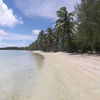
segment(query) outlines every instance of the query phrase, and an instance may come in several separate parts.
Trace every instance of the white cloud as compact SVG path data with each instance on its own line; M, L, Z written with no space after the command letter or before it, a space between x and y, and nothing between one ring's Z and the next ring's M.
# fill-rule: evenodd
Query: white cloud
M23 35L12 33L14 34L10 33L12 34L9 34L5 36L2 37L3 39L8 40L20 40L18 41L23 40L33 40L33 39L32 35Z
M8 47L10 44L11 46L11 44L3 42L4 41L0 41L0 48L3 47Z
M34 35L38 35L40 31L41 30L32 30L32 34Z
M9 43L2 41L0 41L0 48L5 47L20 47L29 46L23 41L16 43Z
M18 34L14 33L8 33L1 29L0 30L0 40L34 40L34 38L35 40L34 35L23 35L16 33Z
M7 34L4 30L0 29L0 35L7 35Z
M23 34L22 36L22 34L14 33L7 32L1 29L0 30L0 47L14 46L27 46L31 43L37 39L37 35L32 34L28 35ZM9 41L12 41L10 44ZM5 41L6 41L6 42L5 43Z
M22 19L17 17L13 14L13 10L8 8L7 5L2 1L4 0L0 0L0 26L5 26L12 27L16 25L17 24L23 24L22 20L20 20Z
M56 17L56 11L59 10L60 7L65 6L67 7L69 11L73 11L74 9L74 4L76 4L76 2L80 2L80 0L14 0L14 2L17 8L19 8L25 15L30 16L38 16L46 18L55 19Z

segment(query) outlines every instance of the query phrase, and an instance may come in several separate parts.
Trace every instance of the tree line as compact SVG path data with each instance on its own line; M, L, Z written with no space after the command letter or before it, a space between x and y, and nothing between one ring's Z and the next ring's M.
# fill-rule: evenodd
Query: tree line
M28 50L28 47L3 47L1 48L0 49L1 50Z
M76 52L84 53L87 52L93 53L94 52L100 52L100 0L81 0L81 3L76 5L75 8L76 9L72 12L68 12L66 8L66 7L59 8L61 9L57 11L57 17L58 17L53 28L49 28L45 31L41 30L36 41L29 45L28 49L33 50L42 50L48 52L52 51L56 52L59 51Z

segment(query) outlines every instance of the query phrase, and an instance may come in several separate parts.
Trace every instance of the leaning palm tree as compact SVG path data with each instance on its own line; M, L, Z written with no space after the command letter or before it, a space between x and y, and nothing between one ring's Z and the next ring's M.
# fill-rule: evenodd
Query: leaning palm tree
M52 45L53 41L52 39L53 35L53 31L52 28L48 28L47 31L47 41L48 51L51 51L52 49L52 47L53 43Z
M60 50L64 51L64 42L65 40L70 38L70 37L73 33L74 24L73 19L73 15L75 14L71 13L68 13L67 9L65 8L67 7L62 7L62 9L61 7L59 11L57 11L58 20L57 18L56 25L55 26L58 34L60 46Z

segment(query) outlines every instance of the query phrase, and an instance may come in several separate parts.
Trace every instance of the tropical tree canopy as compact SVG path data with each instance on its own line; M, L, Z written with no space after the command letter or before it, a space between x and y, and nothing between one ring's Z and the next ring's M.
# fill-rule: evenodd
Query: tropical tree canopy
M68 12L66 8L67 7L61 7L57 12L57 17L58 17L53 28L49 28L45 31L41 31L38 36L37 40L29 46L29 49L42 50L50 52L51 51L60 51L77 52L92 52L90 53L96 52L100 52L100 0L81 0L81 3L79 4L77 4L75 11L71 12Z

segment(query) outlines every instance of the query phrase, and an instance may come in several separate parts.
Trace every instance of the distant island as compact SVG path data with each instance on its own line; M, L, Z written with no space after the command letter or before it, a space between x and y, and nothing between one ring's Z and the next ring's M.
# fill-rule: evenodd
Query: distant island
M28 47L3 47L5 48L0 48L0 50L28 50Z

